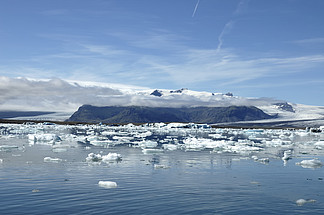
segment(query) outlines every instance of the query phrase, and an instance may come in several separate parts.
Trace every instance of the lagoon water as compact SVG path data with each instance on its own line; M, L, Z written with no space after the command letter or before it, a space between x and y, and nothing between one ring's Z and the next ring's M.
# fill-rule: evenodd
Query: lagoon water
M0 165L0 202L1 214L324 214L324 173L323 168L304 168L296 163L306 159L317 158L323 162L324 158L321 153L300 153L292 157L286 164L279 158L272 156L269 151L269 162L258 162L248 156L237 153L212 153L209 149L187 151L183 150L165 151L157 151L157 153L144 153L140 147L131 147L125 144L97 146L90 146L86 144L69 144L68 140L60 147L53 147L53 143L30 143L25 133L19 135L1 136ZM117 153L122 156L122 160L106 162L86 162L85 160L89 153L106 155L110 153ZM112 181L117 183L117 188L110 188L99 186L99 181ZM314 200L301 205L296 204L297 199ZM54 160L44 161L44 157L57 158L62 160ZM268 151L263 151L263 155L267 155Z

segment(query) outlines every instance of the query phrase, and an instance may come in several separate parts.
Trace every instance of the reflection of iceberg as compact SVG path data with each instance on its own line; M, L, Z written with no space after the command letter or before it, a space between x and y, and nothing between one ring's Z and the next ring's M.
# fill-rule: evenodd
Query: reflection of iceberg
M154 164L154 168L157 169L167 169L171 167L166 165L160 164Z
M296 165L299 165L303 167L304 168L319 168L323 166L322 162L320 160L316 159L311 159L313 160L304 160L300 162L297 162Z

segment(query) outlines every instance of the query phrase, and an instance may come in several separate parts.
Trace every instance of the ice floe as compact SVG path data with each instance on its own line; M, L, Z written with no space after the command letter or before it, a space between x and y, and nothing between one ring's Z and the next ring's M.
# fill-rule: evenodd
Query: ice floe
M122 157L120 154L116 153L109 153L106 155L97 154L93 153L89 153L86 159L87 162L106 162L106 163L114 161L120 161Z
M113 188L117 188L117 183L112 181L99 181L98 184L99 186L105 188L109 189Z
M59 158L57 158L45 157L44 160L44 162L53 162L56 163L64 161L63 160Z
M320 160L316 159L311 159L313 160L304 160L300 162L297 162L296 165L299 165L303 167L304 168L319 168L323 166L323 164Z
M313 199L304 200L306 199L298 199L297 201L296 199L296 203L298 206L302 206L307 203L314 203L317 201Z
M122 158L120 154L116 153L108 153L108 154L101 157L103 162L109 162L114 161L121 160L121 158Z

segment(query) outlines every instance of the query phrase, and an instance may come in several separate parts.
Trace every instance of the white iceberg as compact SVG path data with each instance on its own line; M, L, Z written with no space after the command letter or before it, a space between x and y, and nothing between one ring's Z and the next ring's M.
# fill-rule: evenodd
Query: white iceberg
M114 161L121 160L122 156L120 154L116 153L108 153L108 154L101 157L103 162L109 162Z
M304 199L298 199L296 202L297 205L300 206L301 206L307 203L314 203L317 201L313 199L306 200Z
M174 144L164 144L163 143L162 148L166 150L173 151L178 149L178 146Z
M283 161L287 161L287 160L291 159L292 151L290 150L286 150L288 151L284 151L284 154L282 158Z
M14 145L0 145L0 151L10 151L16 149L20 148L19 147Z
M311 159L313 160L304 160L300 162L297 162L296 165L299 165L303 167L304 168L319 168L323 166L323 164L320 160L316 159Z
M149 154L162 153L165 151L162 149L146 148L143 148L145 149L142 149L142 152L145 154Z
M98 184L100 187L111 189L109 188L117 188L117 183L112 181L99 181Z
M44 162L52 162L57 163L62 161L62 159L58 158L45 157L44 160Z
M102 156L99 154L89 153L86 159L87 162L100 162L102 160Z
M58 135L49 133L45 134L28 134L28 140L32 143L40 142L49 143L53 144L53 143L61 141L61 139Z

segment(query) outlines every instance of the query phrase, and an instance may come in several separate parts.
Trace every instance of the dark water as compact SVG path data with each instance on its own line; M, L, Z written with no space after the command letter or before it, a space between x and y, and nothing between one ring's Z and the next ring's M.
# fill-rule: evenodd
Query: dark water
M305 157L293 158L285 167L281 159L270 159L269 164L264 164L248 159L240 159L239 155L229 154L212 154L208 151L191 152L179 151L171 151L158 154L143 154L140 148L130 148L126 146L117 146L109 148L93 147L89 149L77 146L70 148L63 152L55 153L50 145L25 145L26 140L22 139L1 140L3 144L12 144L22 148L0 152L0 158L4 160L0 165L0 204L1 214L324 214L324 173L323 168L312 169L294 165ZM109 163L88 163L84 160L90 152L106 154L110 152L116 152L122 155L122 161ZM115 181L119 186L114 189L108 189L98 186L98 181ZM301 199L313 199L317 202L297 206L296 200ZM42 159L48 156L62 158L63 162L46 162ZM154 168L154 164L165 165L166 168Z

